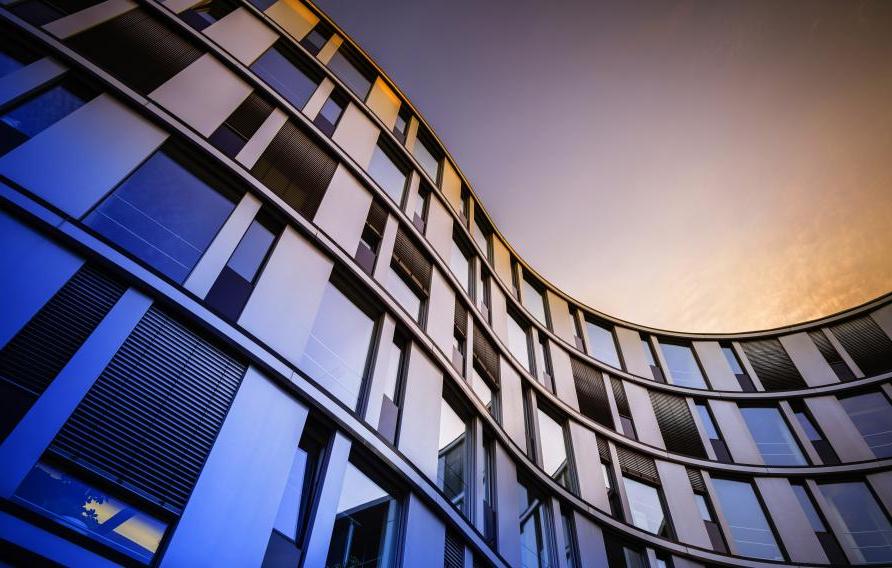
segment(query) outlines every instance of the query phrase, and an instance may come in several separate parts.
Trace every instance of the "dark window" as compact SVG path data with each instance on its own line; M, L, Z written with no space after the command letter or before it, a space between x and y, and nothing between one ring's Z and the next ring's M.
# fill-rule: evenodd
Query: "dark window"
M554 374L549 346L549 342L546 335L542 332L537 333L539 352L542 354L543 368L538 370L538 376L543 384L550 392L555 393Z
M445 536L444 557L444 568L464 568L465 562L465 547L459 535L456 534L451 530L447 528Z
M656 358L650 341L648 337L642 335L641 340L642 349L644 353L646 361L651 371L654 380L661 383L666 383L665 376Z
M397 116L393 132L394 136L398 139L400 143L405 144L409 125L411 118L411 112L407 105L403 104Z
M707 454L704 450L702 442L686 399L684 398L657 391L648 391L658 425L667 450L698 458L706 458Z
M249 95L236 109L208 138L211 143L229 157L235 157L248 141L257 131L273 110L273 106L255 92Z
M84 105L94 94L92 90L75 81L67 80L47 88L10 108L3 109L0 118L0 154L3 154L18 146Z
M148 94L199 58L203 54L199 49L170 29L168 25L142 8L136 8L122 15L84 31L67 40L69 46L139 93Z
M347 104L347 100L346 95L335 89L325 102L313 122L320 130L328 136L332 136L343 113Z
M456 370L463 376L465 364L467 339L467 328L468 312L457 297L454 309L453 346L451 361Z
M277 2L279 0L249 0L250 3L256 7L261 11L265 11L266 10Z
M421 249L409 235L401 229L397 233L391 265L391 273L388 279L387 288L401 306L418 322L423 322L424 304L429 290L432 268L431 263Z
M415 203L412 219L412 222L421 233L425 233L427 212L431 191L429 187L425 184L421 184L419 188L417 197Z
M495 548L497 531L495 497L495 459L493 442L492 438L485 436L483 442L483 472L482 481L483 485L482 489L483 515L483 535L487 543Z
M491 300L490 287L491 277L484 265L479 262L479 269L475 275L474 297L478 308L483 315L487 323L491 323L491 309L490 311Z
M756 390L752 380L743 368L732 346L722 344L721 349L731 371L735 376L743 392L753 392Z
M519 478L518 485L520 492L520 512L519 522L520 526L521 554L520 564L521 568L547 568L552 566L553 558L552 548L553 536L551 529L551 519L544 493L528 482Z
M250 65L252 71L271 86L278 93L298 110L302 109L315 91L321 79L321 74L302 61L301 56L289 48L284 40L279 40Z
M320 20L314 27L299 43L312 54L317 55L322 49L332 36L333 32L330 26L326 23Z
M99 4L102 0L24 0L11 5L7 8L16 15L32 25L39 27L68 15L75 13L94 5Z
M837 540L829 529L824 519L815 506L809 491L803 483L791 483L791 487L796 496L826 555L831 563L836 566L843 565L848 565L849 563Z
M892 370L892 340L875 321L870 315L831 326L830 330L863 373L868 376L872 376Z
M408 179L408 169L402 160L395 158L396 153L390 150L384 139L380 139L374 150L367 170L369 175L398 206L402 206L404 194Z
M473 362L470 380L472 389L483 404L497 421L499 414L497 393L500 378L499 369L499 353L490 339L484 335L479 325L474 325L473 336Z
M205 298L206 303L219 314L230 321L236 321L247 302L255 286L263 265L271 250L277 234L282 230L281 225L262 213L251 224L247 230Z
M438 461L437 482L438 486L445 496L458 510L467 515L467 498L469 493L467 489L468 476L467 467L467 450L468 427L466 421L445 397L441 402L438 445Z
M575 359L571 359L571 365L581 413L591 419L611 429L614 427L611 411L605 385L600 371Z
M633 439L637 439L637 435L635 429L630 407L622 381L614 377L610 377L611 388L614 394L614 398L620 419L622 432L627 437Z
M202 30L223 18L235 9L236 5L229 0L205 0L181 13L180 16L188 25L197 30Z
M796 390L807 386L794 364L778 339L771 339L748 341L741 343L745 353L763 386L767 391Z
M371 204L356 253L354 257L358 263L368 275L373 275L376 261L388 217L387 209L375 198Z
M892 457L892 407L883 392L871 392L839 399L841 404L877 458Z
M529 275L525 273L522 281L524 306L541 323L549 327L549 320L545 297L545 292L541 284Z
M370 64L365 61L363 57L346 44L342 44L338 50L333 56L328 64L329 69L351 90L361 99L365 99L377 74Z
M717 461L725 463L732 463L730 453L714 421L710 410L706 402L697 402L695 404L699 417L716 456Z
M892 533L892 525L888 516L866 483L862 482L839 482L837 483L822 483L818 485L830 509L828 513L842 522L845 530L839 535L841 545L856 559L855 563L892 563L892 545L888 536Z
M0 25L0 77L6 76L36 60L39 55L30 47L33 42L27 41L20 41L16 36L16 32L4 26Z
M804 402L800 401L790 401L791 407L798 422L821 459L822 463L827 465L839 464L839 459L828 440L824 437L817 425L811 417Z
M186 166L172 145L156 152L128 177L97 207L85 219L85 224L116 244L177 282L184 281L235 207L233 192L205 168Z
M833 345L823 330L815 330L808 332L809 336L813 341L828 364L834 372L837 377L842 381L854 380L856 377L852 371L842 358Z
M402 402L401 397L402 385L406 374L409 342L400 333L395 333L389 348L389 352L387 356L387 364L383 378L383 392L381 408L378 420L378 430L387 440L394 442L396 437L399 409Z
M600 452L607 456L602 455L601 464L601 470L608 498L610 509L609 513L615 518L620 519L624 519L623 511L613 472L612 462L609 459L609 452Z
M580 566L580 560L578 544L576 536L576 530L573 510L563 504L560 509L561 520L564 538L564 555L566 562L567 568L576 568Z

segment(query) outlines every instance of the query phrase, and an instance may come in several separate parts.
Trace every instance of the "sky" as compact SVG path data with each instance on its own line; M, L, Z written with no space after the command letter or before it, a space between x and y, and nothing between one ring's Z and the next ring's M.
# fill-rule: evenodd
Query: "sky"
M658 328L694 332L728 332L766 329L832 314L892 291L892 1L749 0L547 2L543 1L317 0L318 4L377 61L432 126L515 251L539 274L588 306L621 319Z

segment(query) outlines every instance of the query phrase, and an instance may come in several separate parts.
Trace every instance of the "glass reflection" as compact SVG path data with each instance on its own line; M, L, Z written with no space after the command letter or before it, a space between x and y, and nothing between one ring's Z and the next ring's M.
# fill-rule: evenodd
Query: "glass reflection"
M453 241L451 250L450 261L450 268L463 288L470 293L470 261L458 244Z
M520 492L520 505L521 509L520 520L521 554L521 568L547 568L551 566L550 536L546 533L550 525L548 512L543 496L534 488L518 480L518 485Z
M872 450L877 458L892 457L892 406L883 394L879 392L874 392L840 399L841 404Z
M441 400L441 410L439 430L438 457L438 468L437 479L438 485L448 499L460 510L464 512L465 486L465 455L467 427L465 423L446 400Z
M627 477L623 476L623 482L630 508L632 525L657 535L668 536L668 523L662 505L658 489Z
M406 173L395 163L381 146L377 145L374 150L371 160L367 169L370 176L398 205L402 205L404 191L407 179Z
M674 384L681 386L695 388L706 388L706 384L691 347L669 343L660 342L660 346Z
M588 339L589 355L600 361L616 368L621 368L621 366L616 348L612 331L609 329L590 321L586 320L586 328Z
M427 174L436 182L438 181L439 169L439 162L423 139L418 139L413 150L413 154Z
M422 312L422 298L416 293L414 289L407 284L404 278L390 266L387 282L387 289L395 299L416 321L420 321Z
M329 69L349 88L361 99L365 99L371 87L371 81L340 49L332 57L328 64Z
M543 324L547 324L546 313L544 299L541 292L524 277L522 284L524 303L525 307Z
M848 530L839 535L841 544L851 552L861 562L869 563L892 562L892 525L865 483L857 482L819 484L820 489L830 507L829 514Z
M530 370L530 361L528 339L527 331L514 317L509 314L507 319L508 331L508 345L509 349L516 359L528 370Z
M298 109L302 109L318 86L316 81L312 79L301 69L277 46L273 46L260 56L250 67L253 72L266 82L286 100Z
M28 100L4 114L0 119L5 127L16 131L26 138L32 137L82 106L85 102L83 98L74 93L64 85L57 85Z
M752 487L749 483L717 478L713 478L712 483L731 532L731 536L736 544L738 553L744 556L773 560L784 560L773 533Z
M569 466L563 427L548 414L541 409L536 410L542 458L542 469L551 477L563 486L569 488Z
M768 408L744 407L740 410L765 463L769 465L805 465L806 461L780 413L777 408Z

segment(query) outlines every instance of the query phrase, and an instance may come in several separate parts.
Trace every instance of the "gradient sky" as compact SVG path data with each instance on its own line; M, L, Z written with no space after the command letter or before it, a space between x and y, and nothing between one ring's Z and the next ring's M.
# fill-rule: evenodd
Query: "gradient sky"
M892 290L892 1L618 1L554 2L491 0L471 2L318 0L318 5L346 30L390 75L435 129L515 250L546 278L593 308L633 322L674 330L710 332L756 330L806 320L854 306Z

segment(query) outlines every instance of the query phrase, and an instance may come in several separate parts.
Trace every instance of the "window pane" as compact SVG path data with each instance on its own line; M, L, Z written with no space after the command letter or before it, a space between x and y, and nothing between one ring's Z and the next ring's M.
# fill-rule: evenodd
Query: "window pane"
M85 223L112 241L176 281L182 282L197 262L234 208L234 203L163 152L156 152L128 178L86 218Z
M5 76L23 67L24 66L24 62L10 54L2 51L0 51L0 77Z
M527 333L525 329L509 314L507 319L508 323L508 345L510 350L515 357L528 371L530 367Z
M702 423L706 432L708 438L718 440L720 436L709 411L705 404L701 403L695 405Z
M807 437L811 441L819 441L823 439L823 437L806 413L803 411L796 411L794 413L800 425L804 431Z
M712 521L712 517L707 503L706 502L705 498L702 494L696 493L694 495L696 503L702 519L705 521Z
M384 378L383 393L392 401L396 402L397 398L397 389L403 355L403 347L394 342L391 347L387 365L386 374Z
M316 81L312 79L279 50L274 46L261 55L250 67L252 71L266 82L284 98L298 109L302 109L318 86Z
M645 338L641 339L643 353L644 351L646 361L649 366L657 366L654 356L650 342Z
M722 346L722 351L729 366L731 370L735 375L739 374L743 374L744 372L732 348L727 346Z
M524 278L523 281L523 295L525 307L543 324L547 323L544 299L538 289L532 285Z
M0 121L30 138L37 134L83 105L85 101L62 85L58 85L23 103L0 117Z
M861 433L867 443L878 458L892 457L892 406L883 394L878 392L874 392L861 395L840 399L842 405L855 425Z
M586 329L588 334L589 348L589 354L594 358L616 368L621 368L612 332L611 330L594 323L590 321L586 320Z
M438 485L450 501L458 508L462 510L465 494L465 474L464 470L465 458L465 436L467 429L466 425L447 401L441 399L441 410L439 430L438 459Z
M542 457L542 468L549 476L556 478L567 470L568 461L563 427L541 409L537 409L537 417Z
M423 168L436 183L438 181L439 167L439 163L427 146L421 139L418 139L415 145L413 152L414 155Z
M356 405L365 370L374 329L374 321L354 304L340 291L329 282L325 291L304 352L299 363L301 369L351 408Z
M752 436L764 460L767 465L804 465L806 462L779 411L775 408L744 408L740 409Z
M247 281L251 283L275 237L271 231L255 220L249 227L227 263L229 267Z
M380 146L376 146L373 153L368 169L369 176L400 206L402 203L403 195L407 176L393 161Z
M862 562L892 562L892 527L888 518L864 483L856 482L843 483L821 484L820 489L830 506L829 515L833 516L845 526L847 531L840 535L841 544L851 552Z
M329 69L349 88L362 99L367 95L371 86L371 82L339 49L331 59L328 64Z
M472 371L471 384L472 389L485 406L490 407L493 399L493 394L491 389L483 378L480 376L475 367Z
M102 490L47 464L39 462L26 477L15 493L15 498L37 512L130 556L146 562L152 559L167 529L167 524L141 511L129 503L117 499Z
M723 512L740 555L772 560L784 560L783 556L778 547L773 533L752 487L749 483L713 478L713 484Z
M812 527L817 532L826 532L826 529L821 519L810 498L804 485L796 484L791 484L791 487Z
M489 240L486 232L480 227L479 223L476 219L476 214L475 216L475 221L472 225L472 237L487 257L489 257Z
M457 243L453 242L450 257L450 267L456 277L463 288L467 291L469 290L470 272L469 260Z
M387 288L397 301L416 321L420 320L422 303L422 299L405 281L402 276L391 267L389 271L387 283Z
M631 521L634 526L655 534L665 534L667 521L665 516L657 489L629 478L623 476L623 483L627 496L632 517Z
M674 384L687 387L696 388L707 388L694 355L690 347L662 342L660 344L667 365Z
M336 125L344 109L343 105L333 97L328 98L319 113L323 117L332 125Z

